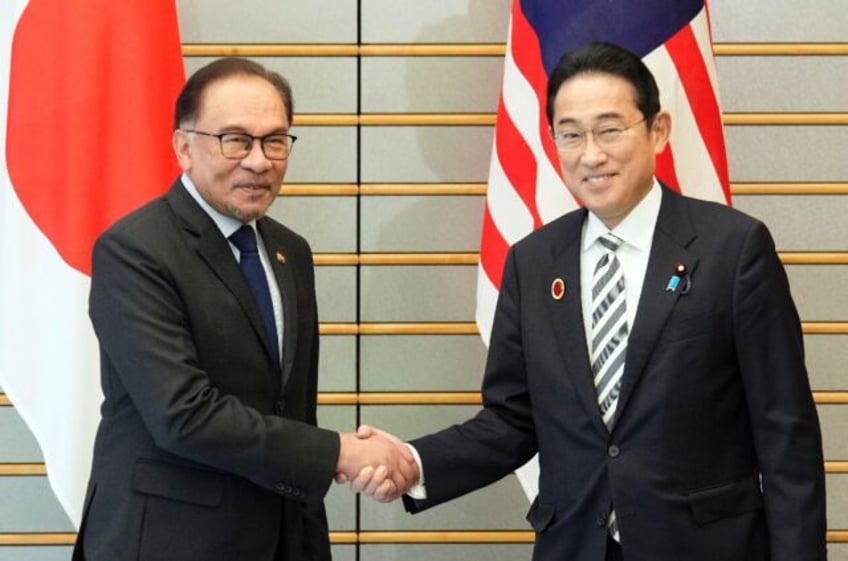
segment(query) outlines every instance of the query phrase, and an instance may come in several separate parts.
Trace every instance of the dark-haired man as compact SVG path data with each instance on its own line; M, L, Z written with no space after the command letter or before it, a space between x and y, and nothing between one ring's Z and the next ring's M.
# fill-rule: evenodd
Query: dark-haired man
M177 99L173 148L184 172L167 194L125 217L100 237L94 250L90 313L101 349L101 375L104 398L87 498L74 558L92 561L136 560L141 561L329 561L330 550L323 498L336 473L355 474L365 467L382 475L392 487L405 485L416 471L413 461L384 439L371 443L316 427L318 325L311 249L303 238L264 214L277 197L296 138L289 133L293 116L292 92L284 78L249 60L235 58L217 60L194 73Z
M425 486L404 499L414 513L494 482L540 453L539 493L527 516L536 533L534 560L541 561L762 561L825 561L824 473L820 431L805 368L800 322L772 238L763 224L729 207L679 196L654 179L655 156L665 149L671 126L670 114L661 110L655 81L639 57L610 44L594 44L563 57L549 79L547 113L566 186L585 206L536 231L512 247L506 261L483 385L484 408L468 422L410 442L420 456ZM371 494L380 478L361 476L351 483ZM364 426L362 436L386 433ZM377 491L378 500L395 498Z

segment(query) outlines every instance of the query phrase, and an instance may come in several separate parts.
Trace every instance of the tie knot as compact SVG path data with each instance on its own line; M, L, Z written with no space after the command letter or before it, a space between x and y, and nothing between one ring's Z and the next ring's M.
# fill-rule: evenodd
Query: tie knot
M230 241L237 247L240 253L256 253L258 252L255 232L251 226L247 225L244 225L235 232L229 236Z
M614 252L619 248L623 240L608 232L602 236L598 238L598 241L603 247L612 252Z

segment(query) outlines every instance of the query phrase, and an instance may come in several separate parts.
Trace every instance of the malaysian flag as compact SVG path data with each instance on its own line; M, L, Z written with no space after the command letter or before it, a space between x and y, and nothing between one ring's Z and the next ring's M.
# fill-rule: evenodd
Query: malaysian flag
M687 195L730 204L730 189L706 0L514 0L504 65L503 85L498 105L494 141L483 221L478 278L476 319L482 338L488 344L505 259L508 247L538 227L579 206L561 181L557 156L545 116L547 76L564 52L580 48L596 40L613 43L639 54L655 76L659 87L661 106L671 113L673 125L670 143L657 162L657 176L663 183ZM534 461L517 474L529 497L536 495L537 473Z

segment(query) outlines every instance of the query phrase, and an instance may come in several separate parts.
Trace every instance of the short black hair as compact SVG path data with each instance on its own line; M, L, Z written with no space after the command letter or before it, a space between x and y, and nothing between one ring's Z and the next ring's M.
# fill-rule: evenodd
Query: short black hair
M196 119L198 114L203 93L211 83L235 76L256 76L269 82L279 93L283 102L289 121L292 122L294 117L294 104L291 87L286 79L278 73L270 70L258 63L248 59L236 57L227 57L218 59L198 69L187 81L177 99L175 106L174 128L179 129L182 124Z
M641 58L630 51L614 44L602 42L594 42L583 48L564 53L549 76L547 91L546 113L549 124L553 126L554 101L563 83L580 74L595 73L609 74L623 79L633 85L636 93L635 103L649 127L660 110L659 91L654 77Z

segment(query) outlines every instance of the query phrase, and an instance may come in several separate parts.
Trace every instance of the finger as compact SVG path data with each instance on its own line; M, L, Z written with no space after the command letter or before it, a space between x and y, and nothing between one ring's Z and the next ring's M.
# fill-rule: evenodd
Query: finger
M371 466L365 466L359 473L350 483L350 490L354 493L360 493L367 485L370 481L374 473L374 468Z
M361 439L367 438L375 434L375 429L369 425L363 424L358 427L356 434L357 437Z
M392 481L387 479L388 473L388 468L383 465L377 467L372 478L368 483L362 493L368 496L373 496L379 487L386 481Z
M336 473L336 474L334 478L336 483L338 484L342 484L347 482L348 480L347 475L341 472Z
M379 502L386 503L396 500L402 493L398 490L390 479L385 480L375 492L373 498Z

